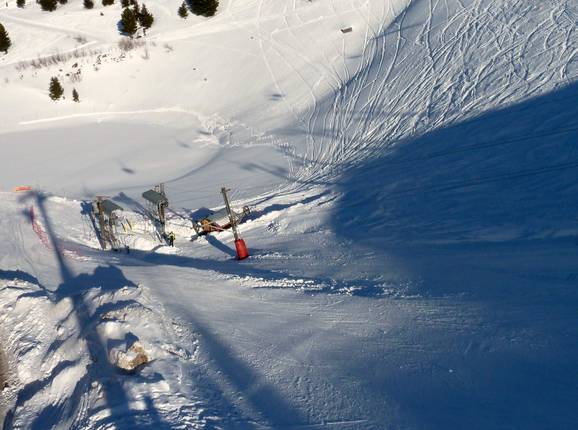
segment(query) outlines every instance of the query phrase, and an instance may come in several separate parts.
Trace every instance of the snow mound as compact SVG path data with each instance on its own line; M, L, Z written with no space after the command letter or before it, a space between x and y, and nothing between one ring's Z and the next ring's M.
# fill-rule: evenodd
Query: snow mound
M111 292L110 286L88 287L68 295L46 290L41 284L22 280L23 277L15 271L13 281L0 281L0 290L3 296L2 312L0 313L0 327L11 327L12 331L4 345L10 358L10 371L14 374L14 382L1 394L13 398L14 405L8 414L6 423L10 428L34 428L39 425L67 430L67 428L108 429L107 422L123 423L127 428L137 428L139 425L159 424L169 417L171 422L179 422L177 416L187 411L187 415L181 419L189 420L195 415L192 399L176 393L171 386L178 384L180 367L193 365L195 362L196 340L194 334L181 327L177 333L178 321L168 321L159 310L154 310L154 304L143 286L127 286ZM115 358L131 358L131 365L149 363L136 377L118 371L108 363L108 355L115 355ZM118 353L122 344L131 343L130 351L135 353L138 364L131 357L121 356ZM97 269L96 276L99 271L114 271L113 267ZM159 416L150 417L151 408L155 408ZM99 283L107 278L98 276ZM143 360L143 351L146 349L146 359ZM202 424L202 420L195 422L195 426ZM183 349L183 345L190 345L188 350Z

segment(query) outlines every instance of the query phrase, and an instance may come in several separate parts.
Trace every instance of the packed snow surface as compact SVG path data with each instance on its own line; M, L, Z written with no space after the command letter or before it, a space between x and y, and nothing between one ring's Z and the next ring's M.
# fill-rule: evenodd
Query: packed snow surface
M80 1L70 1L49 14L31 0L21 9L12 0L0 7L0 19L13 43L7 54L0 54L0 299L0 412L5 430L16 429L572 429L578 428L577 206L578 184L578 4L564 0L294 0L221 0L216 16L178 18L179 0L150 0L146 5L156 19L151 29L131 40L119 33L120 3L86 10ZM239 228L252 256L237 262L230 230L197 237L191 221L223 206L220 188L229 187L235 209L248 204L252 213ZM123 207L115 230L120 251L101 250L90 199L104 195ZM170 202L166 228L177 235L174 248L166 245L141 193L162 181ZM47 96L51 76L62 81L65 98L55 102ZM139 353L147 357L129 372L119 368L119 358L131 360ZM81 95L79 104L72 100L73 88Z

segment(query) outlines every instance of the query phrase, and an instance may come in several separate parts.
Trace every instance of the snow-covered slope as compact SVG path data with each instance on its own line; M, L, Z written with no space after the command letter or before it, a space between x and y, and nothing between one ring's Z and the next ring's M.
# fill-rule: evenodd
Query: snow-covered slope
M0 241L0 324L11 374L2 398L9 406L5 429L213 428L490 429L573 429L577 426L576 342L576 179L578 6L563 0L404 0L222 1L215 18L177 18L178 1L152 0L147 3L157 22L130 50L119 46L120 4L87 11L73 1L48 14L32 4L19 10L12 1L0 13L14 45L0 60ZM223 232L191 241L190 217L203 208L221 205L220 186L231 186L235 205L251 204L253 212L241 229L251 251L251 259L235 262L231 233ZM131 254L99 251L87 201L95 195L110 195L124 207L134 229L120 233ZM173 211L168 225L177 232L176 249L162 246L144 212L140 193L157 182L165 182ZM110 362L111 352L128 347L138 340L152 360L135 375L122 374ZM52 75L64 82L66 99L53 103L46 92ZM31 193L10 193L17 185L32 185ZM71 101L72 87L79 91L81 103Z
M65 5L53 13L40 12L34 5L20 10L12 4L0 13L13 41L13 48L0 61L4 79L0 84L4 103L0 123L3 127L2 146L19 157L19 164L8 166L1 184L7 189L25 182L81 197L94 193L111 192L135 185L149 185L159 180L175 182L173 189L186 193L191 184L205 184L206 177L196 178L191 173L203 174L207 165L227 183L243 179L249 196L269 189L292 174L293 164L286 154L290 145L305 146L304 138L296 142L270 130L280 126L300 131L308 108L340 87L345 77L364 66L360 55L367 40L377 35L402 9L404 2L394 2L386 6L378 2L340 2L296 2L281 9L273 2L223 2L216 17L209 19L194 17L183 20L171 12L179 6L152 2L148 6L157 20L146 38L135 39L135 49L126 51L119 47L120 36L116 24L120 15L120 5L85 10L75 3ZM66 100L55 103L46 96L51 76L57 76L63 82ZM45 160L47 141L51 147L50 155L61 160L58 176L54 174L52 160ZM73 87L79 91L81 103L73 103L70 95ZM355 26L355 32L344 34L339 31L346 26ZM59 53L63 61L51 64L53 53ZM30 38L45 41L41 47L30 43ZM183 204L199 204L188 200L183 195ZM27 155L20 152L25 140ZM259 160L259 166L253 166L250 160ZM72 184L65 178L77 178Z

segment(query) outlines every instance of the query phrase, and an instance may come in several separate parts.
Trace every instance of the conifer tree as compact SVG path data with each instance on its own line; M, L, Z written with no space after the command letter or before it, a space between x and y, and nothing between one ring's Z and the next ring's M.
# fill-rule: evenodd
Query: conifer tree
M137 29L137 20L134 12L129 8L123 10L121 17L121 24L124 32L132 37Z
M69 0L58 0L58 4L59 3L62 5L66 4L68 1Z
M149 29L152 25L154 21L154 19L153 15L149 12L144 2L138 15L138 19L141 26L145 29Z
M12 44L10 39L8 33L3 25L0 22L0 51L2 51L6 54L11 45Z
M72 97L74 102L79 102L80 100L79 101L79 96L77 90L74 88L72 92Z
M60 83L57 77L52 77L51 80L49 88L49 95L51 99L55 101L61 98L64 92L63 88Z
M190 0L191 9L194 14L203 16L208 17L212 16L215 14L219 4L218 0Z
M42 10L47 11L54 11L57 7L57 0L39 0L40 5Z
M94 3L93 0L84 0L83 3L84 7L87 9L92 9L94 7Z
M130 6L130 0L121 0L121 6L124 8L126 8Z
M114 0L102 0L102 5L104 6L108 6L114 4Z
M178 14L181 18L186 19L188 15L188 12L187 7L185 2L183 2L179 8L178 10Z
M17 3L17 7L22 8L24 8L26 2L24 1L26 0L17 0L16 5Z

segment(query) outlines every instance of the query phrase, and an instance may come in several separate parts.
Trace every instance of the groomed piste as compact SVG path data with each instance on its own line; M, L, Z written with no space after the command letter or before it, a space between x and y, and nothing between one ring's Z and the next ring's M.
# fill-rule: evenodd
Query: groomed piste
M6 54L0 52L0 331L7 372L0 395L3 429L368 429L525 429L574 429L578 427L576 365L578 360L577 269L578 5L562 0L293 0L220 0L215 17L178 16L181 0L150 0L145 5L155 18L152 27L129 38L121 33L121 2L89 9L72 0L47 13L35 2L1 4L0 19L12 43ZM239 228L251 256L238 262L231 230L196 237L190 220L223 206L221 187L228 187L234 208L252 208ZM131 227L121 237L131 253L102 250L89 212L97 195L119 204ZM171 210L166 223L176 236L173 247L160 240L141 193L164 182ZM62 83L64 99L51 100L48 87L54 76ZM121 370L119 357L137 363L136 369Z

